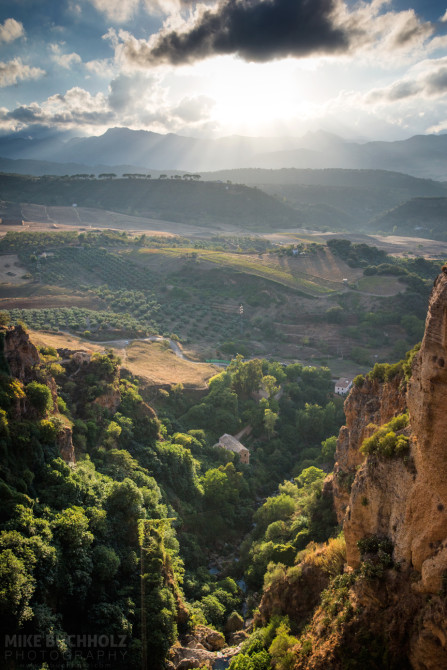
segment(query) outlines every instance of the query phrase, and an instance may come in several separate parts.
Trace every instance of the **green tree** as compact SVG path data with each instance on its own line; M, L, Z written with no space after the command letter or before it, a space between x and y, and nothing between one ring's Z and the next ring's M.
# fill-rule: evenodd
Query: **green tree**
M265 375L261 381L261 385L266 392L268 393L269 397L273 396L279 391L279 387L276 384L276 378L272 375Z
M278 414L267 408L264 413L264 423L267 434L270 439L274 433L274 428L276 423L278 419Z
M36 381L33 381L25 386L26 395L32 406L43 416L53 409L53 401L51 391L47 386Z

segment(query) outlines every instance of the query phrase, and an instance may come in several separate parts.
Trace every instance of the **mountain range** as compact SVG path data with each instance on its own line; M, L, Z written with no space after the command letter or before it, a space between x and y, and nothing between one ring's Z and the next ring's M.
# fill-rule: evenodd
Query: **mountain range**
M73 138L68 140L63 136L54 135L49 139L26 138L18 135L0 137L0 167L3 171L24 173L24 165L12 164L11 160L48 162L45 166L27 164L27 173L42 174L45 167L53 173L61 174L57 164L74 164L66 167L66 173L120 167L117 172L149 170L204 171L245 168L277 169L281 168L320 169L334 168L355 169L379 169L401 172L418 177L447 181L447 135L422 135L399 141L373 141L364 143L349 141L322 131L307 134L300 138L287 137L277 138L243 137L236 136L214 139L186 137L170 133L163 135L152 132L122 128L112 128L99 136Z

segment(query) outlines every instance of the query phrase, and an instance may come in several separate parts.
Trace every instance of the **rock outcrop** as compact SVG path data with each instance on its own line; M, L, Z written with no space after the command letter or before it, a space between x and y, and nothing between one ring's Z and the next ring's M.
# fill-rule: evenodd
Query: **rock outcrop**
M421 348L413 364L412 374L404 394L405 385L399 376L388 383L367 380L361 388L354 388L346 402L347 425L341 430L336 453L337 462L334 481L335 503L339 520L343 520L347 549L348 564L357 568L360 558L357 541L368 535L386 536L393 541L395 559L405 568L415 569L421 578L413 587L421 593L438 593L441 588L444 572L447 568L447 449L444 436L447 426L447 275L441 274L436 281L429 304L425 333ZM409 414L410 453L404 458L396 457L384 459L371 454L367 459L360 451L361 442L373 430L368 424L381 425L408 408ZM350 477L353 481L350 493L342 486Z
M32 381L38 381L45 384L50 390L53 403L52 415L57 414L57 386L54 378L47 374L43 375L39 367L41 363L39 353L36 347L31 341L27 332L21 325L13 327L1 328L0 333L2 348L1 352L4 372L21 382L21 387ZM72 429L62 425L56 436L56 442L61 456L68 464L75 464L75 454L72 439ZM10 410L16 420L31 419L39 418L40 414L34 409L22 389L21 395L17 395Z
M223 667L227 667L230 658L238 653L241 647L236 647L226 648L226 644L224 636L220 633L204 625L198 625L191 634L185 636L171 648L168 661L168 667L177 670L189 670L195 668L208 668L211 670L217 662L224 662ZM241 639L238 644L243 641Z
M64 426L59 432L56 437L56 442L61 456L66 463L73 464L75 463L75 455L74 446L72 440L72 430L68 427Z
M3 355L7 365L10 374L25 383L29 381L33 378L33 369L40 361L38 351L32 342L31 342L27 333L19 324L18 326L5 329L2 329L3 338Z
M386 383L366 378L362 386L354 386L344 405L346 420L346 425L341 428L337 445L333 487L335 508L339 523L343 522L350 499L351 487L357 471L366 459L359 450L365 438L370 437L373 431L372 425L382 425L405 410L406 406L405 392L401 387L401 379L397 377Z
M424 338L419 352L414 359L409 380L402 374L386 383L367 378L363 384L353 388L345 404L347 423L341 430L337 446L334 479L334 500L338 518L343 525L346 542L348 570L358 568L362 562L357 542L368 537L386 538L392 542L394 565L399 567L399 577L392 578L392 571L376 589L367 589L361 579L353 589L353 601L361 612L344 629L345 639L336 644L349 644L349 627L358 634L360 617L377 634L390 639L392 627L398 618L406 633L399 636L400 651L407 665L399 666L425 670L447 668L447 445L445 436L447 429L447 276L443 272L435 282L429 305ZM366 456L360 450L363 440L384 424L406 411L409 415L408 427L403 430L408 438L408 451L389 456L372 453ZM341 667L320 652L322 666L317 661L317 653L313 657L313 663L300 664L296 667ZM320 647L332 645L322 639ZM336 659L335 646L331 651Z
M255 624L265 626L272 616L276 614L286 615L298 625L302 624L310 615L319 602L321 593L329 584L329 576L321 568L304 560L299 567L300 572L297 576L285 573L282 578L277 580L264 591L259 608L259 613L255 617Z

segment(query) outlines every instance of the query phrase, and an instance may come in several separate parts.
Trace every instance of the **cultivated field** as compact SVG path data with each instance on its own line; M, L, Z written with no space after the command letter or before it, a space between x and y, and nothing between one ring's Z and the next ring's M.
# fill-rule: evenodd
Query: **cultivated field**
M333 269L327 267L328 258L321 259L321 254L314 254L312 258L288 257L281 257L271 254L240 254L191 248L163 248L161 249L142 249L138 252L142 255L160 255L182 259L188 257L226 267L278 283L284 286L298 290L315 297L331 293L335 290L344 290L343 279L347 273L347 269L340 270L339 265L344 263L337 260L330 254ZM350 276L354 278L361 276L362 272L350 270Z

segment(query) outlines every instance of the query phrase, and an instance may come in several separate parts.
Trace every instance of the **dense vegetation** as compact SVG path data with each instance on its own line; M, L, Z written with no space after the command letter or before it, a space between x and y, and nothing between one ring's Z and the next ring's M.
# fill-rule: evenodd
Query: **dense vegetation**
M144 401L138 381L119 369L119 361L112 353L95 354L89 362L80 363L76 358L61 360L54 348L43 347L39 363L19 378L12 377L5 361L1 375L1 554L0 615L4 632L53 638L55 654L44 659L50 668L59 666L63 653L75 653L69 635L107 635L106 646L117 640L125 641L114 667L131 668L139 664L142 653L147 653L154 669L162 666L165 655L179 633L200 622L222 630L242 604L243 593L235 581L245 576L249 590L258 590L272 561L289 564L309 540L320 540L335 531L335 521L322 492L323 471L332 468L335 437L343 416L341 405L330 400L332 386L329 370L238 358L210 382L209 391L200 402L190 400L180 387L158 392L158 417ZM231 432L250 424L251 466L243 466L235 454L212 446L222 432ZM293 476L297 478L283 483L278 496L268 498L255 512L256 529L247 537L238 562L235 548L251 527L253 511L266 493L272 493L272 483ZM215 552L227 555L227 569L217 577L206 569ZM60 450L72 431L77 464L63 461ZM93 661L80 649L75 667L88 668ZM30 669L43 665L27 655Z

